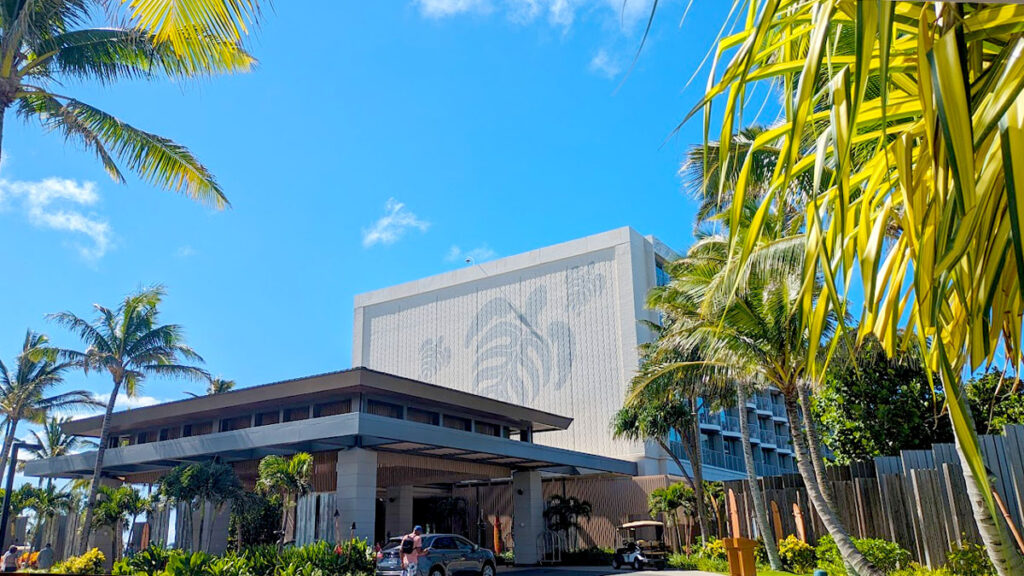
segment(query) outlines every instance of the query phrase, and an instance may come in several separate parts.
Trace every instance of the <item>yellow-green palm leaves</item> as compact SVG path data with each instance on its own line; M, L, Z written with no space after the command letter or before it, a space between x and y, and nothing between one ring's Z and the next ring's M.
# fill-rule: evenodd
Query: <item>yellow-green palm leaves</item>
M249 71L255 60L242 48L238 34L232 35L225 25L216 26L200 8L235 2L155 0L131 4L134 18L122 13L128 8L105 0L36 0L27 2L0 2L0 137L6 112L12 110L24 119L38 121L46 130L53 131L93 152L114 181L124 182L123 167L150 183L182 193L191 198L221 209L229 204L215 177L187 148L167 138L142 130L107 112L65 93L68 81L88 81L110 84L127 79L165 77L178 80L216 74ZM162 17L155 16L158 5L166 7ZM229 11L233 14L250 14L237 8Z
M738 222L745 199L753 154L734 155L728 148L754 85L769 82L783 96L781 123L758 136L749 149L770 145L783 150L746 237L732 236L743 265L773 215L795 205L804 206L808 256L804 269L804 316L813 335L821 331L827 313L847 308L850 294L863 293L862 333L874 332L890 351L906 344L904 338L917 338L931 370L942 379L973 505L985 544L1000 574L1024 573L1024 565L995 506L971 416L961 393L962 374L993 361L999 354L1019 363L1024 300L1019 287L1024 276L1024 238L1022 232L1024 176L1024 6L1006 4L812 0L738 0L746 15L740 32L720 42L718 74L695 112L705 111L707 128L720 118L722 130L706 137L726 143L718 153L742 166L733 191L732 222ZM825 282L822 299L812 296L816 278ZM807 190L792 184L809 174L813 185ZM822 366L814 362L812 372L820 374Z

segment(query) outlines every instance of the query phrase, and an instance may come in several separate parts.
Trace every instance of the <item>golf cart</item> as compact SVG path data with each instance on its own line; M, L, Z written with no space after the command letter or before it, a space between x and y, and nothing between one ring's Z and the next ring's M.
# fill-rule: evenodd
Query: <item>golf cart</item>
M668 550L663 541L664 523L657 521L646 520L626 523L617 528L616 539L616 548L612 561L613 570L622 567L629 567L635 570L641 570L647 567L651 567L660 570L666 567Z

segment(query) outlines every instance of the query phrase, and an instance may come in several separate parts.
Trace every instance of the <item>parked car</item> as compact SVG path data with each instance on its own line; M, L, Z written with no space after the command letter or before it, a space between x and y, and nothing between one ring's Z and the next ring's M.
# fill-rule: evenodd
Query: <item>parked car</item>
M495 576L496 559L492 551L478 546L461 536L452 534L426 534L421 537L425 554L418 559L420 576ZM391 538L377 554L376 571L377 576L401 576L402 570L400 555L401 538Z

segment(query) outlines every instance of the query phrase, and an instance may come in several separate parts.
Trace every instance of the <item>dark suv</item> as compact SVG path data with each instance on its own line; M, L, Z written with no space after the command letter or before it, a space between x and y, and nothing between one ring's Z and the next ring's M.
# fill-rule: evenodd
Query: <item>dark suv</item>
M490 550L479 547L461 536L452 534L426 534L421 537L425 554L420 556L418 563L420 576L495 576L495 556ZM400 547L401 537L391 539L377 555L376 574L380 576L402 576L402 569L400 555Z

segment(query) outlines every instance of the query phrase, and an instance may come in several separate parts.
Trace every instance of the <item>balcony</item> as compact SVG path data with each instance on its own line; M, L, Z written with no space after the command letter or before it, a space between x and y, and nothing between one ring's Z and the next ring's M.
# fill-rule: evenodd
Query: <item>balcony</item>
M776 434L772 431L766 429L762 429L759 435L763 444L776 445Z
M771 409L773 416L779 418L787 418L786 410L784 405L777 403L772 403Z
M701 448L701 455L703 464L706 465L722 468L726 467L726 459L727 457L724 453L706 448Z
M698 418L700 425L712 426L722 428L722 413L720 412L709 413L703 412L698 412Z
M739 418L735 416L724 416L722 424L722 430L736 433L740 432Z
M743 457L739 456L731 455L725 455L725 467L731 470L742 472L745 472L745 466Z
M760 412L772 413L772 406L773 404L770 398L762 395L755 396L756 409Z
M776 466L762 462L755 462L755 470L758 476L776 476L780 474L780 470L778 466Z

